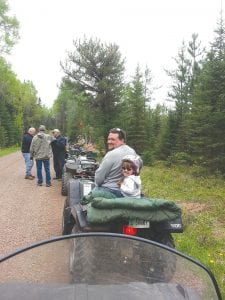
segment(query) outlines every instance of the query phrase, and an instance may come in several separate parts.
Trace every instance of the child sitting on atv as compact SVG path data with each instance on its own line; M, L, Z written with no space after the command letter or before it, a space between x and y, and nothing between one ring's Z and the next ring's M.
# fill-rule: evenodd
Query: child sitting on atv
M123 177L121 181L119 181L118 185L119 185L121 192L124 197L128 196L129 197L136 197L140 198L141 196L141 179L139 175L141 166L142 166L142 162L139 156L137 155L127 155L123 158L122 163L122 173Z

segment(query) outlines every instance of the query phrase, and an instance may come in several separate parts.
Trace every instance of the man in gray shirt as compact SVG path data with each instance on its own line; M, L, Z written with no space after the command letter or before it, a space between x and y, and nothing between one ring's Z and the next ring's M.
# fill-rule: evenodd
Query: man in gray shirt
M120 187L119 187L118 183L122 178L122 169L121 169L123 157L127 155L136 155L135 150L125 144L126 140L126 134L122 129L118 128L114 128L109 131L109 133L107 141L108 149L109 150L103 159L99 167L96 171L95 176L95 183L97 187L100 187L113 193L118 197L123 197L120 191Z

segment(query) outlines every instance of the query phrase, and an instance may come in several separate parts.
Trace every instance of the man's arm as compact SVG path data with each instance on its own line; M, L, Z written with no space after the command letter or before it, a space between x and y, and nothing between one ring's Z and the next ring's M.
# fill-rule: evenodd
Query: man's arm
M30 156L33 160L34 154L34 137L31 142L30 149Z
M103 159L98 169L96 170L95 175L95 182L97 186L101 186L104 182L108 175L112 167L112 161L107 154L106 155Z

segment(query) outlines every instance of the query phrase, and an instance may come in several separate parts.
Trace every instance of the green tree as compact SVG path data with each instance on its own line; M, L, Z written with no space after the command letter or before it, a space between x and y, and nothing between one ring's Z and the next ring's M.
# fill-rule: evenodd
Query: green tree
M147 113L147 122L146 126L147 140L147 150L145 150L151 153L151 155L152 161L157 158L162 158L163 141L163 137L164 137L167 124L168 114L167 109L166 107L159 104L153 109L149 107Z
M121 127L125 129L127 133L128 138L128 142L139 154L143 153L146 147L147 143L147 133L146 129L147 119L147 105L150 99L150 95L151 73L147 67L144 73L142 73L139 66L137 66L132 82L127 85L124 91L123 95L123 99L122 103L119 108L120 112L119 116Z
M175 70L166 72L172 78L173 84L171 90L168 94L171 99L175 101L175 106L174 113L169 113L169 120L168 125L172 132L167 135L174 139L170 143L167 139L167 144L169 147L168 151L164 151L171 154L171 152L183 152L191 154L190 143L191 133L191 129L190 118L194 91L198 76L201 70L201 61L205 50L201 48L201 42L198 41L198 35L193 33L192 38L187 47L183 41L181 48L178 53L178 55L175 59L177 66Z
M203 48L201 47L201 43L198 39L198 34L194 33L193 35L192 33L192 39L193 40L189 41L187 50L190 56L191 65L191 69L190 88L190 100L192 104L192 99L194 87L195 87L196 81L201 69L201 65L205 54L205 48Z
M19 34L18 30L19 28L19 24L16 18L17 17L11 17L8 15L9 9L8 1L4 0L0 0L0 56L4 53L9 53L11 49L17 41L19 38Z
M190 110L191 102L190 94L191 72L191 62L187 55L187 49L184 41L181 48L178 53L178 56L174 59L177 65L176 69L172 71L167 71L167 74L172 78L173 82L172 87L171 85L171 90L168 94L169 98L171 98L175 103L175 114L173 114L173 123L176 123L171 127L176 129L176 133L174 130L173 133L168 135L173 137L173 141L167 143L171 145L178 151L185 151L185 148L187 148L187 142L186 119L188 114ZM169 152L173 149L171 149L166 152Z
M127 133L129 137L129 143L139 154L143 153L145 146L146 142L145 119L145 99L143 93L143 87L139 77L142 76L138 73L137 72L133 82L133 85L130 96L130 100L129 121L129 128L127 132Z
M19 109L20 107L22 111L23 121L23 126L24 130L28 129L29 127L34 126L38 127L40 125L41 121L41 113L42 107L40 106L38 102L37 91L34 85L31 81L24 81L24 82L20 84L20 86L19 90L15 96L15 99L18 99L19 103Z
M192 116L192 144L193 152L197 160L201 163L208 166L213 171L218 170L225 174L225 80L224 82L225 74L225 30L222 16L218 22L215 32L215 36L214 40L211 44L211 48L203 64L203 67L198 79L198 83L195 89L195 95L193 103Z
M1 142L2 146L10 146L17 143L18 132L22 127L22 123L18 121L21 119L21 114L19 114L18 105L15 100L15 95L19 89L19 82L16 78L15 74L12 72L10 67L4 59L0 57L0 118L1 134L3 138Z
M69 53L65 63L60 64L61 65L67 77L79 87L79 89L87 95L89 100L89 104L92 110L96 115L98 119L97 121L101 128L104 136L112 124L117 112L117 105L120 100L120 95L122 87L124 68L124 61L121 57L118 46L114 44L109 44L103 43L98 39L87 39L85 36L83 40L75 40L74 43L75 50Z
M45 108L40 105L37 96L37 92L32 82L28 81L20 82L5 59L0 58L0 116L1 136L4 137L1 142L3 147L8 146L14 145L20 142L23 131L27 129L31 126L38 127L42 123L46 123L49 118L47 115L44 119Z
M76 143L77 141L77 136L82 133L80 130L80 122L85 123L86 115L90 113L87 104L85 110L84 103L86 98L83 92L79 91L74 83L69 80L64 80L60 87L60 92L53 106L53 111L56 123L56 127L58 127L62 130L64 134L68 135L71 142Z

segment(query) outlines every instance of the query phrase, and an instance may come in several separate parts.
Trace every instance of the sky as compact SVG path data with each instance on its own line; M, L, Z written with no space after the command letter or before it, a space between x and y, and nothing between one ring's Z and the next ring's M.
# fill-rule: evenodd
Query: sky
M153 96L157 103L166 104L167 93L171 83L170 79L166 74L165 69L170 70L175 68L174 59L178 53L183 41L190 42L192 33L197 33L202 46L207 48L213 40L221 9L225 9L225 0L8 0L10 10L8 14L17 18L20 24L20 40L13 49L8 59L19 80L27 80L32 81L38 92L38 96L47 107L51 107L59 92L59 87L63 73L60 66L60 61L64 61L67 56L67 51L73 50L73 40L85 37L99 38L103 43L114 43L118 45L122 56L125 60L126 78L131 80L138 63L144 71L146 64L151 71L153 78L152 84L155 89Z

